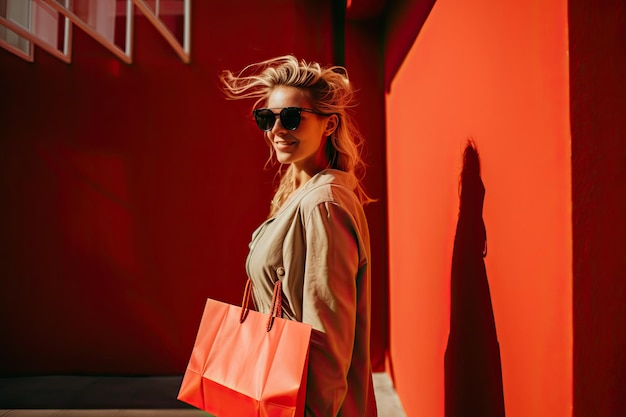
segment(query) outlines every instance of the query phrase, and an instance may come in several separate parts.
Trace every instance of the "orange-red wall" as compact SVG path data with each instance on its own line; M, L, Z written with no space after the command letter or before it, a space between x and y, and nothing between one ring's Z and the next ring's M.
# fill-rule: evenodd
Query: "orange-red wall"
M468 138L474 139L482 160L482 177L486 190L483 217L487 229L488 254L485 260L500 350L505 409L507 417L564 417L572 414L572 258L571 191L567 11L567 1L543 2L438 0L391 85L387 98L387 150L389 213L390 314L390 358L398 393L409 416L444 416L444 361L450 321L450 271L458 210L458 185L463 149Z

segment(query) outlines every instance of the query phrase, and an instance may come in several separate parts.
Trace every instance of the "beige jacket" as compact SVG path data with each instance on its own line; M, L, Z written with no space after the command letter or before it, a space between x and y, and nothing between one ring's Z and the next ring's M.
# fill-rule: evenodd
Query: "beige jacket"
M283 317L311 324L313 328L310 352L307 388L306 415L320 417L338 416L349 417L368 417L377 415L372 380L370 357L370 248L368 225L361 205L354 193L355 181L343 171L326 170L317 174L292 196L273 217L264 222L253 234L246 269L253 282L253 297L257 311L269 313L274 281L282 280L283 296Z

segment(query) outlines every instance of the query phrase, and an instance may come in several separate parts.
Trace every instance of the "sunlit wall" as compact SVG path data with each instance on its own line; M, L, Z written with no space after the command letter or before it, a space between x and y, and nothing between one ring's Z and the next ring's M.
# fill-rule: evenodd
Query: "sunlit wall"
M562 417L572 415L572 248L567 15L567 1L542 2L438 0L404 62L393 79L387 98L387 150L389 213L390 316L390 363L397 389L408 416L444 416L445 395L444 357L448 340L450 313L450 280L452 253L459 205L458 184L464 146L470 137L476 142L482 163L482 177L486 190L483 217L487 230L488 252L485 262L500 351L505 410L508 417Z

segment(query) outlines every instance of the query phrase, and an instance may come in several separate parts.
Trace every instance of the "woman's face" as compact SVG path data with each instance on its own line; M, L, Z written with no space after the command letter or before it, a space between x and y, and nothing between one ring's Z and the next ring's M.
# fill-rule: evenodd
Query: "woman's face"
M337 116L323 116L307 112L301 112L301 121L297 129L292 131L285 128L278 117L272 129L266 133L266 137L274 149L279 162L285 164L293 164L299 170L318 172L326 167L328 163L324 150L325 143L327 136L331 134L334 129L334 120L329 123L329 119L333 119ZM279 86L272 91L267 100L266 106L277 114L285 107L298 107L311 109L310 103L303 91L294 87Z

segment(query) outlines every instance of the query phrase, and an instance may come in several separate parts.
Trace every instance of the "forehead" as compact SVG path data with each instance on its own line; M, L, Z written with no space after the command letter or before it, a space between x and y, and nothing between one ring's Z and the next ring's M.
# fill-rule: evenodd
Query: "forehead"
M303 90L295 87L281 86L277 86L272 90L267 99L266 106L269 108L296 107L309 107L310 105L306 92Z

